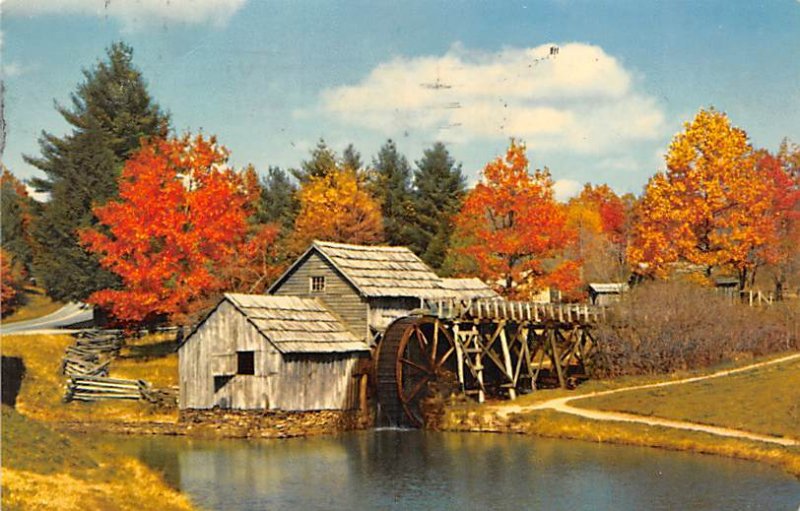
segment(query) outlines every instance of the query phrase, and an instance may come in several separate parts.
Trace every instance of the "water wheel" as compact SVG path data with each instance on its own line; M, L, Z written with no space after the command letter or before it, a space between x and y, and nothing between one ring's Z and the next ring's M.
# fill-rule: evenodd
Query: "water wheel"
M390 424L421 427L424 422L421 406L424 399L431 396L436 390L437 383L446 385L453 381L456 368L455 344L451 334L442 322L437 318L425 316L399 318L388 327L378 348L376 370L377 395L381 408L381 412L388 420Z

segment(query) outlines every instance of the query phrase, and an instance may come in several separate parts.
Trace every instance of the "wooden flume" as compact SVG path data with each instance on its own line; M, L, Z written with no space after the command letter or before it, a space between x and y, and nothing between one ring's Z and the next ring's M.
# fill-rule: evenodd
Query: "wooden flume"
M566 388L585 376L584 362L593 346L592 326L605 319L605 308L580 304L547 304L498 300L432 300L423 302L423 307L416 314L398 319L388 327L378 347L375 358L375 378L381 414L392 424L421 426L423 422L422 401L433 392L460 391L482 402L489 396L515 398L520 393L533 391L546 383Z

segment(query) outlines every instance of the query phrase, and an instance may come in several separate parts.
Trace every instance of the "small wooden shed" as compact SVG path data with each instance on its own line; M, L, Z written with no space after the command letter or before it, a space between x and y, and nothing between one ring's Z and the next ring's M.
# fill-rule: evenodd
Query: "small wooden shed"
M346 410L358 408L359 391L356 371L359 361L369 357L369 348L363 339L356 338L338 318L316 299L299 297L226 294L217 306L187 337L179 349L180 396L179 402L181 409L207 409L216 407L245 410L251 409L297 411L328 410Z
M619 301L624 293L628 291L628 285L625 283L615 283L588 283L588 290L590 298L592 304L604 306Z

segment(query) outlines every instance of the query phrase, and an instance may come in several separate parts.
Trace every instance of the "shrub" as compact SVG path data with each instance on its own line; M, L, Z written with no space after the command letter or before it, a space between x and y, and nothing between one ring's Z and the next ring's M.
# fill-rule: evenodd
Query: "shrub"
M744 355L757 356L800 348L800 314L796 303L781 303L771 306L753 307L733 302L713 290L685 282L653 282L638 286L610 309L608 321L596 330L596 348L591 355L589 369L592 376L602 378L626 375L666 373L709 366Z

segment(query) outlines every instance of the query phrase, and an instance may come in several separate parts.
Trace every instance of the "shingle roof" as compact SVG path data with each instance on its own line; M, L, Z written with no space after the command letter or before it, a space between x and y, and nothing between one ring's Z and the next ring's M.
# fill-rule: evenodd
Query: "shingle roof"
M589 283L588 286L593 292L601 294L617 294L622 293L628 290L628 285L625 283Z
M358 339L346 329L339 319L315 299L279 296L253 295L226 293L225 298L247 317L250 322L282 353L333 353L363 351L368 351L370 347L363 341Z
M469 298L499 298L500 296L487 284L478 278L442 278L441 281L443 288L458 293L460 297Z
M441 280L422 260L406 247L372 246L352 245L332 242L314 241L312 247L316 249L324 256L366 297L435 297L442 296Z

